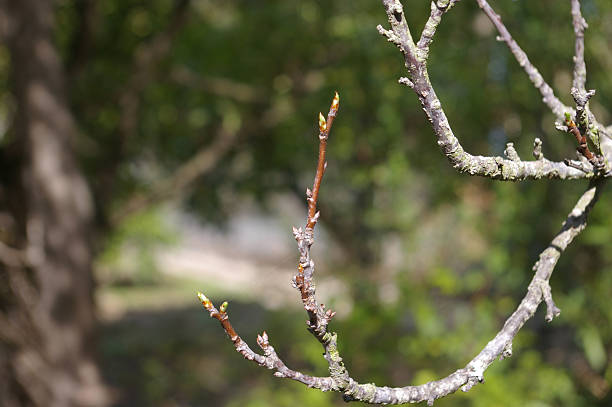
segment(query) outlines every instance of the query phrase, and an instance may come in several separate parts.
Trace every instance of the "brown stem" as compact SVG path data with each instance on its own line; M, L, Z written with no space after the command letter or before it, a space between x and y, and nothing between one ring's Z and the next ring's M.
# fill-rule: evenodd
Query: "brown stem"
M588 146L586 137L581 133L575 123L570 119L566 119L566 124L568 127L568 131L575 136L576 140L578 143L578 150L588 161L592 163L595 161L595 157L589 149Z
M319 136L319 152L317 168L312 191L308 190L307 192L308 208L307 229L313 229L316 223L318 216L316 212L318 195L322 179L326 169L327 164L325 158L326 154L327 140L335 117L339 107L339 94L336 92L331 104L326 121L320 113L319 126L320 131Z

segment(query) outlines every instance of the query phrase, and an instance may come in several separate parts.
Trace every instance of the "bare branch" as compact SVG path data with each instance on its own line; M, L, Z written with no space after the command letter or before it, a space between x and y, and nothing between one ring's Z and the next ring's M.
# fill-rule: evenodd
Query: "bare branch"
M246 358L276 371L277 377L288 377L324 391L331 390L343 393L345 401L359 401L381 404L399 404L425 401L431 406L435 400L459 390L468 391L476 384L484 381L484 372L495 360L510 357L512 353L512 341L526 321L534 315L540 303L546 304L546 322L561 314L553 299L549 281L560 255L580 232L586 227L587 217L597 200L606 181L601 174L575 165L551 162L543 157L540 139L535 139L533 154L537 161L521 161L512 143L508 143L505 153L507 158L474 156L465 152L454 135L429 79L426 67L428 49L442 15L455 1L440 1L432 4L432 13L418 44L414 44L406 21L401 3L397 0L382 0L391 26L391 31L378 26L378 31L402 51L411 78L401 78L399 82L412 88L417 94L438 138L438 143L452 164L462 172L505 180L548 177L553 178L593 178L587 190L578 201L563 224L561 229L533 266L534 275L521 302L494 338L464 367L439 380L420 385L397 388L379 387L373 384L361 384L351 378L338 351L336 333L327 331L328 324L335 313L317 302L315 295L314 262L310 256L310 249L314 241L314 228L318 220L317 201L322 178L326 168L325 155L329 132L338 109L339 97L335 96L327 118L319 113L319 156L313 189L307 189L308 213L306 228L293 229L300 256L298 271L292 283L300 292L302 301L309 318L308 329L324 347L324 355L329 365L330 378L315 378L286 368L269 344L267 335L258 336L258 343L264 352L264 356L254 353L240 338L229 323L226 302L218 311L204 295L198 294L202 303L212 317L218 319L240 353ZM584 155L595 167L595 157L588 149L584 133L568 118L565 129L575 135ZM549 86L540 77L541 82L535 86L546 94L550 88L549 101L554 106L556 99ZM584 103L579 102L583 108L591 94L587 93ZM569 115L563 105L560 114ZM508 35L508 44L516 44ZM489 5L483 0L478 0L480 4ZM539 74L532 66L534 75Z
M580 8L580 0L571 0L571 8L572 20L575 36L575 53L574 60L573 83L573 87L581 91L585 91L586 75L587 74L584 56L584 31L588 26L585 19L582 16Z
M459 172L507 181L518 181L528 179L554 178L561 179L568 179L589 178L588 174L567 166L562 162L554 162L544 158L536 161L517 161L497 156L474 156L465 151L453 132L441 104L429 79L426 64L427 54L421 51L412 41L409 28L403 14L402 7L398 0L382 0L392 29L388 31L379 25L377 30L392 42L397 45L404 55L406 66L410 74L410 78L401 78L400 83L407 85L413 89L418 97L437 137L438 144L449 161ZM431 42L427 33L422 42L424 46ZM568 110L562 104L559 110L562 114ZM431 15L437 15L440 11L433 10Z
M498 30L499 33L498 40L505 42L519 64L527 74L530 80L542 96L544 102L559 119L563 119L566 113L573 115L576 113L573 108L565 105L554 95L554 91L543 78L537 69L529 60L526 54L513 38L503 23L500 16L493 10L486 0L476 0L479 6ZM586 68L584 65L584 28L580 28L580 34L581 38L576 34L576 50L574 76L574 87L578 88L580 85L584 90L584 82L586 79ZM612 132L602 124L598 122L592 112L587 111L589 120L599 132L610 139ZM574 28L576 32L578 23L584 22L586 28L586 23L580 14L579 3L578 6L578 14L582 22L578 21L574 16ZM572 0L572 14L574 15L574 4L579 2L576 0Z
M327 165L325 159L327 142L331 128L339 107L339 94L336 92L326 119L320 112L319 115L319 138L320 142L319 147L319 153L317 169L312 191L307 192L308 210L308 217L306 229L313 229L316 223L318 216L316 213L316 207L320 185Z
M561 254L573 240L586 226L588 215L598 199L606 180L593 180L587 191L580 198L564 222L560 231L540 255L533 268L535 273L523 299L513 314L508 318L499 332L485 347L481 352L464 367L454 372L445 378L418 386L409 386L397 388L379 387L373 384L360 384L350 377L337 350L337 337L335 333L326 333L320 337L326 351L325 356L330 364L330 377L312 377L288 369L278 357L272 348L267 350L268 342L265 335L258 338L258 342L264 351L266 356L259 355L252 351L236 333L229 322L225 308L219 312L205 296L198 294L202 303L212 317L218 319L234 344L236 350L249 360L253 360L260 365L277 371L276 376L290 378L324 391L331 390L344 392L346 401L362 401L370 403L393 404L413 403L425 401L431 406L435 400L460 390L468 391L476 384L484 381L484 372L495 360L509 357L512 353L512 341L525 322L533 316L541 302L545 302L547 307L546 320L550 321L561 313L552 298L549 281L555 266ZM313 324L309 321L309 329Z
M330 377L325 378L309 376L293 370L289 369L278 356L274 348L270 345L268 336L265 330L257 339L257 343L263 351L265 355L261 355L253 351L242 339L236 332L230 322L227 312L227 302L223 303L219 311L203 293L199 292L197 294L200 301L211 317L217 319L233 343L236 350L239 353L246 359L254 362L261 366L275 371L275 377L288 378L298 381L310 387L325 390L332 390L333 384Z
M444 14L460 0L439 0L431 2L431 13L429 18L425 25L420 38L417 44L422 59L427 60L430 45L433 40L437 27L440 24L443 13Z
M537 69L530 61L525 53L511 35L503 23L500 16L493 10L486 0L476 0L479 6L487 16L499 32L498 40L505 42L519 64L524 69L533 85L540 91L544 102L553 112L557 117L562 118L565 112L571 111L570 107L566 106L554 95L554 91L543 78Z
M533 316L540 303L544 301L547 307L546 320L550 321L561 312L553 301L549 281L553 270L561 254L572 241L586 226L587 216L598 198L605 181L604 179L595 179L576 204L551 244L541 254L533 269L535 273L525 296L513 314L508 318L500 331L475 358L464 367L444 378L421 385L397 388L379 387L373 384L361 384L351 378L338 351L336 334L327 331L327 326L335 313L316 301L314 280L314 262L310 256L310 248L314 242L314 227L318 218L316 210L318 194L325 167L325 149L331 125L337 112L339 99L336 93L326 121L320 114L319 125L319 136L320 146L317 172L312 190L306 190L309 207L306 228L293 229L300 255L297 274L293 280L293 285L300 291L303 304L309 318L307 322L308 329L324 347L324 355L329 365L330 377L313 377L287 368L270 345L266 334L258 335L258 343L265 355L257 354L248 347L231 326L227 312L227 303L223 303L218 311L210 300L198 292L198 297L211 316L219 321L234 344L235 349L245 358L275 371L277 377L291 378L312 387L326 391L330 390L342 392L346 401L362 401L370 403L395 404L426 401L431 406L435 400L459 390L468 391L476 384L484 380L484 371L498 358L502 359L511 356L513 339L525 322ZM513 151L511 144L507 149Z

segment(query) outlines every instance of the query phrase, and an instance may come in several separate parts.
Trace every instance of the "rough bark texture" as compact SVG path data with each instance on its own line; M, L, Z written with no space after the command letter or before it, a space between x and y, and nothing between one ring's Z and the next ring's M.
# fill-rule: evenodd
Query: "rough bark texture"
M92 248L90 242L92 227L93 205L89 190L69 145L76 130L64 94L63 68L53 41L53 3L46 0L0 0L0 20L11 58L13 92L18 110L11 133L12 144L5 154L0 202L4 216L13 220L10 232L0 237L7 255L0 257L0 276L3 288L0 304L2 340L0 351L0 406L104 406L108 401L92 353L95 320L92 293Z

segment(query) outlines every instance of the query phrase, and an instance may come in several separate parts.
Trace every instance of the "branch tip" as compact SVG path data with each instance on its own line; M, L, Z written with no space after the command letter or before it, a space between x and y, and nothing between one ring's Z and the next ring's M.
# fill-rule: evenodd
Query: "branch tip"
M338 92L336 90L334 97L332 101L332 104L330 109L334 111L336 113L339 107L339 100L340 100Z
M197 296L199 300L206 309L210 311L210 309L214 307L211 301L201 292L197 292Z
M321 112L319 112L318 120L319 124L319 129L321 133L324 133L327 128L327 123L325 118Z

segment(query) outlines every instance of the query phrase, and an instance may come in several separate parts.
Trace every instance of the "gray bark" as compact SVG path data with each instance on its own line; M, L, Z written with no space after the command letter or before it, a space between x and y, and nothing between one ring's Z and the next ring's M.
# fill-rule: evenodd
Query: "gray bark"
M0 305L2 331L0 353L0 404L6 406L103 406L109 403L92 353L95 321L92 291L92 247L90 242L93 214L93 201L85 179L71 150L71 141L75 134L75 126L65 98L63 68L53 40L53 3L45 0L0 0L0 27L10 53L13 91L17 110L11 133L12 146L7 155L17 158L4 160L3 165L11 168L3 174L1 210L14 221L9 236L0 236L15 254L10 262L6 256L0 257L0 277L7 290L3 290Z

